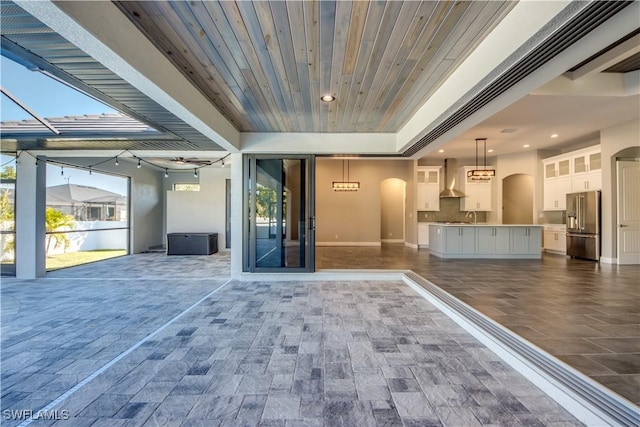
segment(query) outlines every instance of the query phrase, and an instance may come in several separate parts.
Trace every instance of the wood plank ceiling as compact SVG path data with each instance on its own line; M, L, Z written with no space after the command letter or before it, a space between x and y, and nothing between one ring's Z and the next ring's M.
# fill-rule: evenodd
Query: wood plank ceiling
M115 3L147 36L241 132L397 132L429 97L516 4L511 1L210 1L123 1ZM322 103L319 98L327 93L336 97L333 103Z

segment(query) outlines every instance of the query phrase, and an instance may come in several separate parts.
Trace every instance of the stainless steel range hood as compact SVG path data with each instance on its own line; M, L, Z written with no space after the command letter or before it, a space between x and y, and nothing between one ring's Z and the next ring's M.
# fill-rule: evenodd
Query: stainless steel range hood
M456 188L457 170L457 163L455 159L445 159L444 165L445 183L445 189L439 194L440 198L456 198L467 197L464 193Z

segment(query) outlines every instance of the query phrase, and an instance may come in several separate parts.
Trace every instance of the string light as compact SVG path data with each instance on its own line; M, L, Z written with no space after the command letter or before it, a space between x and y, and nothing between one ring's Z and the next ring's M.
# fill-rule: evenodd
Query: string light
M164 169L164 173L165 177L168 177L170 168L166 168L155 164L135 155L127 150L125 150L117 155L98 162L94 164L81 166L57 161L52 159L50 160L45 160L45 164L49 163L59 165L61 169L60 175L64 176L64 165L77 168L88 170L90 175L92 175L92 168L113 160L115 166L119 166L119 157L125 153L129 152L134 159L137 159L137 168L141 168L143 161L148 164L159 169ZM38 157L25 150L18 152L15 158L5 163L7 164L13 161L19 164L18 160L21 154L25 153L32 157L35 161L35 167L39 166L40 162ZM228 155L215 162L211 163L207 166L220 162L221 167L226 167L225 160ZM198 170L199 168L194 168L194 177L199 177Z

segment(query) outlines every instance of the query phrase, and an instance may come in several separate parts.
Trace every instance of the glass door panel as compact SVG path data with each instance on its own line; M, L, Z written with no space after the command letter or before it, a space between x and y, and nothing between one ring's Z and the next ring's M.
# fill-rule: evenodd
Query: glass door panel
M313 232L312 225L313 199L310 195L313 159L309 156L276 157L251 155L244 164L248 167L246 205L249 219L247 239L248 256L245 257L245 271L259 272L278 271L313 271Z

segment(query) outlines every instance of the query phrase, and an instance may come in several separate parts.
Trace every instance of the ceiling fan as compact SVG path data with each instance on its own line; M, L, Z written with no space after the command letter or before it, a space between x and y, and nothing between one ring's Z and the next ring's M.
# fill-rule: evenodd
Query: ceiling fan
M208 159L197 158L175 157L171 158L169 157L165 158L155 157L144 159L151 164L155 165L159 167L171 169L190 169L213 165L214 160Z
M214 161L206 159L190 158L180 157L176 157L171 160L174 162L178 165L185 165L204 166L211 165Z

